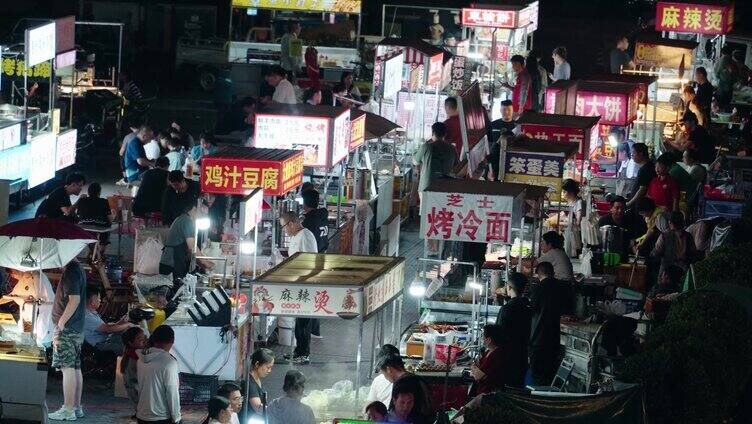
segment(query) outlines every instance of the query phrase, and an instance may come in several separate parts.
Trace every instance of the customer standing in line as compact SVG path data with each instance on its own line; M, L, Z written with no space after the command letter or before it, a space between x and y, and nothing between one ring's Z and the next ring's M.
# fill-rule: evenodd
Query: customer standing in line
M152 333L149 339L149 347L143 350L138 360L137 365L138 390L139 398L136 417L139 424L173 424L180 423L182 419L179 390L179 373L177 361L170 353L175 339L174 329L167 325L160 325Z

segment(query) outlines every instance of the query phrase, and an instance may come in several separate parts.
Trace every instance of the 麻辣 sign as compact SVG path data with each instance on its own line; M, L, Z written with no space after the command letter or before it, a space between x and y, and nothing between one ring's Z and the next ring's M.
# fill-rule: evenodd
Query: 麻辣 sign
M498 196L481 194L455 193L424 191L421 203L421 234L426 239L431 239L476 242L508 242L510 238L511 223L513 210L513 199L507 196Z
M202 159L201 168L201 191L206 193L225 194L249 194L253 189L261 187L265 195L278 196L285 194L302 183L303 165L303 154L300 152L282 161L276 161L228 158L207 156Z
M265 284L261 283L252 285L253 296L251 309L252 315L263 314L281 316L333 317L342 314L360 314L363 306L363 294L361 290L345 287L330 287L295 285L287 285Z
M734 11L733 1L727 5L665 2L658 2L656 6L655 25L655 31L667 31L714 35L721 35L729 33L733 29Z

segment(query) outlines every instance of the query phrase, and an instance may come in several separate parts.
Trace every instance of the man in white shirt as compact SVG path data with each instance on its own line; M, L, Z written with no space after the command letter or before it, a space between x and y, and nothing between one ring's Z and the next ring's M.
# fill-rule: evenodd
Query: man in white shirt
M315 237L311 231L303 227L297 214L288 211L281 214L280 219L280 224L285 233L290 239L288 251L290 257L299 252L318 253L317 243ZM286 359L292 359L293 363L301 365L310 363L310 344L312 325L311 319L307 318L295 318L295 331L296 345L293 357L285 355Z
M161 156L161 149L158 141L153 137L148 143L144 145L144 150L146 154L146 158L149 160L155 160Z
M285 70L277 65L271 68L267 73L265 77L266 82L275 89L272 99L273 102L279 104L297 104L298 102L293 85L287 78L287 74Z
M217 395L225 398L229 400L232 412L230 424L239 424L238 412L242 409L244 400L241 391L241 387L231 381L220 386Z
M179 377L177 360L169 353L174 343L174 331L168 325L161 325L155 329L151 336L152 347L143 350L139 357L137 364L138 391L139 397L136 416L139 423L179 423L182 417L181 413L179 389Z

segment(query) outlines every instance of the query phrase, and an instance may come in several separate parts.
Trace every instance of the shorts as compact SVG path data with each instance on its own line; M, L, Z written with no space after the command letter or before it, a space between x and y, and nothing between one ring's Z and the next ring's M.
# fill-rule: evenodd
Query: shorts
M66 368L81 369L81 351L84 338L82 333L70 330L64 329L53 334L53 345L52 366L56 368Z

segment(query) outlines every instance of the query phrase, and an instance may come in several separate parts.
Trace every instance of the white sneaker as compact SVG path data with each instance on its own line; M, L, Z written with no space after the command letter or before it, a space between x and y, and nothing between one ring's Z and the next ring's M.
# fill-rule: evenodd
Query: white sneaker
M77 421L77 416L73 409L69 409L63 406L58 411L48 414L49 420L58 421Z
M77 418L81 418L85 417L85 414L82 407L77 407L79 408L74 408L74 412Z

